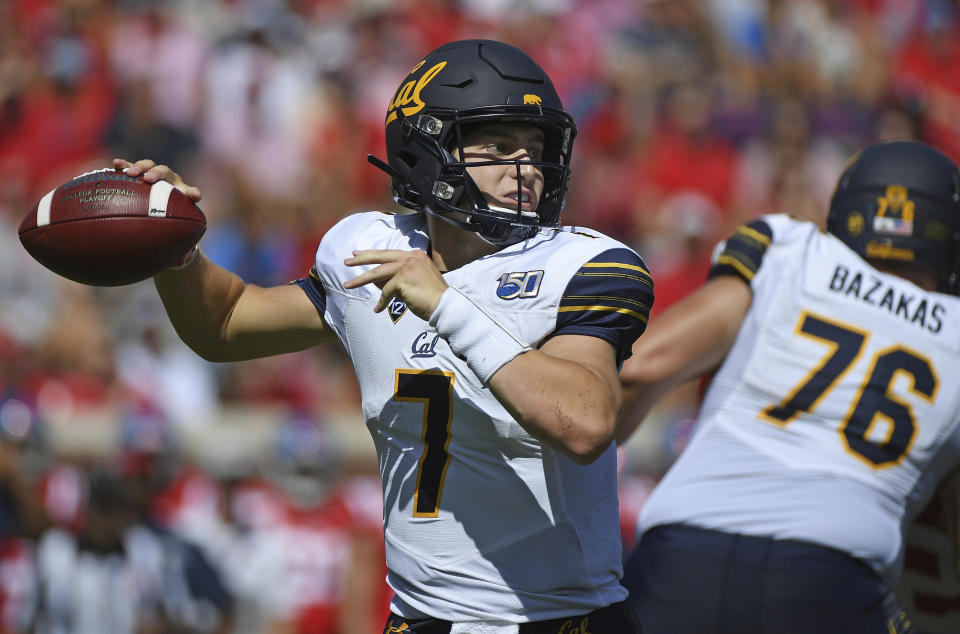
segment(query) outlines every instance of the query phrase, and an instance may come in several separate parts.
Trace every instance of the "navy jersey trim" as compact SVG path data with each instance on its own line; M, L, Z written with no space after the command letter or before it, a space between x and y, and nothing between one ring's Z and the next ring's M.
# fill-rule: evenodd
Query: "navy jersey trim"
M631 250L624 248L609 249L596 256L579 269L570 280L559 302L557 324L554 335L569 334L594 336L606 340L617 349L618 364L629 357L633 342L645 331L654 299L654 283L649 271L641 258Z
M726 240L722 250L716 257L708 275L708 279L723 275L731 275L739 277L749 284L752 280L760 266L764 255L771 244L772 236L772 231L768 223L763 220L756 220L738 228L734 234Z
M311 269L308 277L298 279L290 283L297 285L304 290L321 315L325 314L326 302L326 294L315 265Z

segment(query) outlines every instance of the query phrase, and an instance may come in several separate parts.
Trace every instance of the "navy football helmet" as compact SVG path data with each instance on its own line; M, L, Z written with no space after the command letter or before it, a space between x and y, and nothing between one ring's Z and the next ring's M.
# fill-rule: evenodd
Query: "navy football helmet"
M960 295L960 171L955 163L941 152L923 143L912 141L891 141L871 145L853 157L841 175L830 205L827 229L867 260L910 264L931 270L940 275L942 292Z
M370 155L368 160L391 175L394 198L403 206L432 213L450 223L476 233L502 247L532 236L540 227L559 227L567 183L572 146L576 131L572 117L565 111L548 75L526 53L508 44L487 40L467 40L448 43L429 53L405 78L389 104L386 119L387 164ZM490 122L523 122L539 127L545 135L544 155L536 160L495 160L471 162L469 166L514 165L518 171L518 201L516 209L490 208L462 161L464 132L472 126ZM520 168L531 164L543 174L544 190L535 213L520 209Z

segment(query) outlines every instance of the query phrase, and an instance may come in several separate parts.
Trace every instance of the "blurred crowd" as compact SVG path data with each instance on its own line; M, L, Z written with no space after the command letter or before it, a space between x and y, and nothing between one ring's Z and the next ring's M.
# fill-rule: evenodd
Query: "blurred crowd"
M79 173L108 166L111 157L150 158L172 166L201 191L209 228L200 245L211 259L256 284L281 284L307 274L318 240L333 223L355 210L395 208L385 176L366 162L368 152L382 157L386 103L419 56L448 40L486 36L521 46L545 67L579 128L564 222L597 228L637 248L657 280L654 316L703 281L714 244L736 225L763 212L787 212L821 222L840 167L855 149L881 138L925 139L960 161L960 7L955 0L119 0L0 0L0 634L35 627L42 632L367 632L353 604L380 623L385 599L373 446L345 440L363 432L355 377L336 346L242 364L205 364L177 341L149 281L122 288L87 288L58 278L30 259L15 239L18 223L43 194ZM649 441L623 453L625 535L650 486L683 447L695 406L695 387L668 400L662 426L651 422ZM231 424L255 426L255 446L229 441ZM138 607L128 612L104 605L119 596ZM337 610L354 613L353 625L338 625Z

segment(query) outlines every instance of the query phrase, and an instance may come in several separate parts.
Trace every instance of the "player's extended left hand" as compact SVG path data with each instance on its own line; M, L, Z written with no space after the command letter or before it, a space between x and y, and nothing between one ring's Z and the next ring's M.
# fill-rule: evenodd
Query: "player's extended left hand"
M375 264L380 265L344 283L346 289L357 288L372 282L382 291L374 312L381 312L388 306L391 299L395 297L403 300L411 311L422 319L429 320L437 306L441 296L448 286L437 267L426 253L419 249L409 251L380 249L376 250L353 251L353 257L345 259L344 263L349 266L358 266Z

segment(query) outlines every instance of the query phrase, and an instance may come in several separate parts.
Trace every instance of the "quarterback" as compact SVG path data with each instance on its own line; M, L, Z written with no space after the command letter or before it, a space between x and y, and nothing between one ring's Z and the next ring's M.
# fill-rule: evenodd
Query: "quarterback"
M178 334L198 353L211 360L236 360L297 350L338 339L352 360L361 390L363 413L378 454L385 510L384 529L389 583L396 593L384 632L583 632L620 634L639 631L623 587L617 505L615 432L622 400L618 371L644 327L653 301L653 280L640 257L622 244L593 230L560 225L576 129L544 71L521 50L493 40L451 42L426 55L400 84L385 113L387 160L369 159L390 175L395 199L413 213L364 212L346 217L324 236L309 274L292 285L258 289L199 255L190 263L154 277L156 285ZM147 160L132 164L118 159L114 165L151 181L167 179L197 200L200 194L167 168Z
M919 142L899 141L871 145L856 156L839 178L824 233L815 224L780 215L767 215L743 227L718 248L708 283L666 312L636 346L622 377L641 413L671 385L716 370L706 391L694 437L640 512L638 545L628 561L625 581L645 632L758 634L762 632L894 633L914 631L892 593L903 563L903 531L930 498L935 487L960 466L960 172L947 156ZM639 415L620 431L624 437L639 420Z

